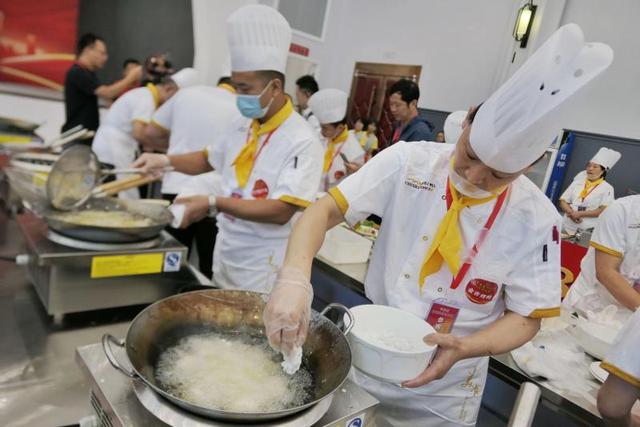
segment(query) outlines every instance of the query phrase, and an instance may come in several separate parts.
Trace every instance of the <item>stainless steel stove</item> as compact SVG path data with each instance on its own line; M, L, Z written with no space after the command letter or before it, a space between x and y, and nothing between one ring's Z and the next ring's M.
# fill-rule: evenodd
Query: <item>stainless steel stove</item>
M76 348L76 360L89 380L91 387L90 399L99 425L105 427L162 426L199 427L225 427L242 425L223 423L206 419L182 410L156 395L139 380L132 380L116 371L108 362L99 343ZM372 425L378 400L352 382L348 380L334 394L332 399L322 401L313 407L296 415L266 425L275 427L321 427L364 427ZM120 360L127 360L123 349L116 349L116 357Z
M39 218L30 214L22 214L15 219L25 238L27 256L26 265L29 276L48 314L56 316L69 313L150 303L176 293L181 288L200 284L187 264L187 248L164 231L156 239L130 244L108 244L88 242L70 238L48 230L46 224Z

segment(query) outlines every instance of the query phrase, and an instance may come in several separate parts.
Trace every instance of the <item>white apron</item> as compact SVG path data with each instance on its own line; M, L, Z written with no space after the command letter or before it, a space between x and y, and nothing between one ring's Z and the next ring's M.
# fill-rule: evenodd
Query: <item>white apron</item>
M138 151L138 143L133 137L112 126L106 125L101 125L97 132L92 145L94 151L101 162L112 164L116 168L129 168L135 159ZM139 199L139 192L138 188L134 188L119 193L119 197L125 199ZM116 179L124 179L130 177L130 174L117 174Z

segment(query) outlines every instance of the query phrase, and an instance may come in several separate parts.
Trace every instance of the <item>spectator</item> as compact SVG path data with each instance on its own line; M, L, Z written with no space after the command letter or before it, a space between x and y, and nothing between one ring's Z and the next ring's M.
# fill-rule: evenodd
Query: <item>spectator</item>
M433 126L426 120L418 115L417 105L420 94L418 86L415 82L405 79L401 79L392 85L389 91L389 104L390 110L396 121L394 128L391 144L400 141L432 141Z
M150 56L145 60L144 71L145 75L142 84L144 86L149 83L158 84L166 77L174 73L174 71L172 64L168 58L168 54L165 53L161 54L155 54Z
M318 83L312 75L304 75L296 80L296 99L298 111L303 117L313 128L319 135L321 131L320 124L317 118L316 118L308 105L309 98L319 90Z
M435 138L435 142L441 143L445 143L445 138L444 131L441 130L437 132Z
M79 125L91 130L97 130L99 124L98 97L114 100L126 88L141 78L142 70L140 66L132 67L129 72L124 78L110 85L101 85L95 72L104 67L108 57L106 44L102 38L91 33L87 33L80 37L77 46L77 61L67 72L65 79L64 93L65 103L66 121L62 127L63 132Z
M122 77L125 78L128 73L133 69L141 65L139 61L134 58L128 58L123 62L122 73ZM118 96L119 97L128 91L138 86L139 88L140 82L133 82L130 86L126 87Z

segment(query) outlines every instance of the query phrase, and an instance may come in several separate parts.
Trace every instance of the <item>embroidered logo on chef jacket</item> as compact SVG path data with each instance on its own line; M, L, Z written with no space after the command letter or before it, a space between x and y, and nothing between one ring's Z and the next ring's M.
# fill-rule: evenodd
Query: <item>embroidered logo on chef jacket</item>
M640 229L640 223L636 223L638 224L631 224L627 227L630 229Z
M266 199L269 193L269 189L267 184L264 180L260 179L258 179L255 183L252 192L252 196L256 199Z
M341 179L345 176L345 172L343 171L339 170L334 173L334 177L336 180L340 180Z
M434 183L419 179L408 175L405 179L405 184L413 188L421 190L433 191L436 189L436 185Z
M476 304L486 304L493 300L498 291L499 287L496 283L481 279L476 278L469 281L465 289L465 294L470 301Z

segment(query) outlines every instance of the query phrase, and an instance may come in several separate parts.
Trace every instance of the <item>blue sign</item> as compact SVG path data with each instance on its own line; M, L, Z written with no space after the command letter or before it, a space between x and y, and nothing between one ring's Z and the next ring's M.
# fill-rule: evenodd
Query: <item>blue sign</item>
M347 426L348 427L362 427L363 423L363 420L360 418L353 418L355 419L351 420Z
M559 198L561 189L569 162L574 142L575 136L574 132L570 132L567 137L565 142L559 149L546 191L546 196L555 204Z

